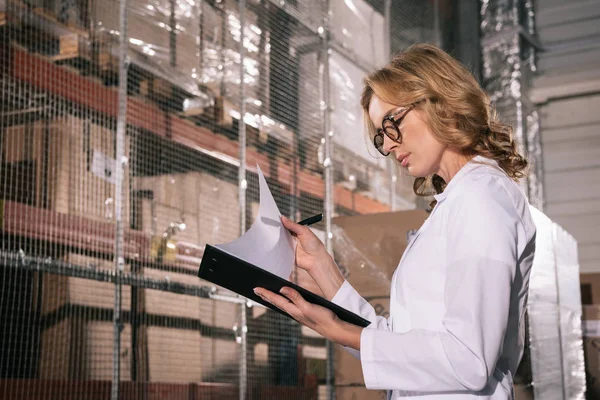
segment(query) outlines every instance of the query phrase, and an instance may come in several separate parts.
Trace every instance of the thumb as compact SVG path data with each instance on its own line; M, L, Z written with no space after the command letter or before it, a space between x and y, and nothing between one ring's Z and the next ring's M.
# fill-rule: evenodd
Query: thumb
M308 229L308 227L301 225L298 224L290 220L287 217L283 216L281 218L284 227L293 233L297 235L300 234L306 234Z

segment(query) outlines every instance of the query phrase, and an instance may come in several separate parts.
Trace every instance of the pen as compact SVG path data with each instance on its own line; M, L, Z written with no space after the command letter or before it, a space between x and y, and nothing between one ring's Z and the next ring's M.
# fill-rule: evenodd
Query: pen
M315 215L298 222L299 225L311 225L313 224L321 221L323 217L323 214L321 213L316 215Z

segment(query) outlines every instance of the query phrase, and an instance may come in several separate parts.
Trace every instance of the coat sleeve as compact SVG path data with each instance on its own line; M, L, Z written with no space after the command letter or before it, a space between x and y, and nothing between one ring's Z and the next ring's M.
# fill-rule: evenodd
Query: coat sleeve
M372 323L368 326L374 329L385 331L391 331L389 319L376 314L374 307L363 298L351 285L348 281L344 281L344 282L332 300L332 302L362 317L371 322ZM347 347L343 347L356 358L360 359L360 351Z
M403 333L392 332L382 320L374 319L376 323L364 329L361 335L360 359L367 388L424 392L479 391L485 388L501 353L509 315L512 283L515 277L519 250L517 237L523 230L523 225L510 197L503 186L491 179L486 183L481 183L460 194L461 201L444 205L453 207L447 233L447 254L439 256L445 257L446 273L444 298L446 311L442 322L444 329L439 331L413 330ZM343 305L351 305L364 316L371 316L372 311L353 294Z

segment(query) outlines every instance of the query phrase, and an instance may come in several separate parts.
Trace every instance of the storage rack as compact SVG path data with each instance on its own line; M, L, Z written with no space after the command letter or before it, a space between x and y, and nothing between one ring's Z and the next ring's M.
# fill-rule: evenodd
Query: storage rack
M191 118L131 94L123 94L111 86L119 75L104 74L96 76L84 76L78 68L82 66L86 69L93 61L93 45L86 31L59 23L41 9L29 9L20 1L9 1L14 8L7 12L9 22L12 10L19 10L11 17L18 18L28 17L43 21L42 26L51 28L45 35L59 43L58 53L51 55L38 53L4 39L0 59L3 71L4 88L17 87L28 92L30 99L40 95L44 100L24 113L20 110L6 110L4 128L19 122L19 118L7 115L14 111L26 120L44 118L46 102L59 101L68 108L97 115L116 124L119 118L118 101L126 95L127 113L125 124L128 130L135 129L164 143L193 152L226 170L242 167L250 172L249 179L256 173L255 165L259 165L267 178L284 193L299 193L321 201L328 212L328 225L332 216L333 209L350 214L389 211L389 206L333 182L333 171L326 169L324 177L302 168L294 161L268 156L254 149L244 147L241 156L238 141L215 131L201 122L201 118ZM58 247L99 257L110 257L114 252L115 227L113 222L103 222L50 210L39 204L34 205L12 200L4 200L1 205L0 222L3 238L14 238L46 248ZM209 287L187 288L183 285L156 282L131 274L90 273L87 269L51 258L32 259L27 255L17 258L13 257L16 250L9 248L3 257L7 265L27 270L115 283L119 285L131 285L132 289L150 288L208 298L215 297L214 291ZM123 234L123 257L133 270L137 266L194 275L203 249L177 242L177 252L190 257L172 263L155 261L151 254L151 237L131 226L125 226ZM327 31L319 32L319 27L304 26L318 37L316 50L326 55L332 49L349 60L357 60L363 70L372 70L373 66L360 61L353 53L332 40ZM286 2L268 0L272 5L281 9L298 22L303 21ZM128 321L136 317L132 313L123 312L121 318ZM306 342L323 345L319 340L302 337ZM2 37L10 38L8 27L4 24ZM324 120L328 121L330 109L324 109ZM241 388L240 397L246 397L246 388ZM325 229L328 236L332 229L329 224ZM239 303L238 298L228 298L230 302ZM328 133L330 129L325 121L324 132ZM327 85L328 74L324 74L323 80ZM331 145L325 150L331 157Z

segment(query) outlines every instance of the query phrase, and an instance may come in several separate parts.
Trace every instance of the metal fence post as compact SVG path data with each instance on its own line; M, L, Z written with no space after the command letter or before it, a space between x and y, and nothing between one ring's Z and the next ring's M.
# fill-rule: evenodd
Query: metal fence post
M391 10L392 4L391 0L385 0L384 5L384 32L385 48L387 52L387 59L390 60L392 56L391 35L391 29L390 25L391 21ZM397 197L396 188L398 178L396 165L391 157L387 161L390 173L390 196L389 194L390 209L392 212L396 210Z
M245 54L244 39L245 12L246 4L246 0L240 0L238 5L239 9L240 23L240 39L239 43L240 63L240 86L239 90L240 96L239 102L240 112L240 116L238 128L239 140L239 152L240 164L238 172L239 195L240 217L240 233L244 234L246 230L246 191L247 187L246 170L246 125L244 119L246 112L245 73L244 58ZM247 312L246 301L240 305L241 322L240 337L241 341L240 348L239 385L239 396L240 400L245 400L247 392Z
M122 288L121 277L124 271L123 234L123 194L124 166L126 159L124 153L127 122L127 86L128 64L127 55L128 51L127 18L127 0L120 0L119 17L119 72L118 107L116 146L116 153L115 218L116 222L115 233L115 247L114 254L116 279L115 284L115 294L113 316L113 330L114 334L113 351L113 372L111 392L111 400L118 400L119 396L121 331L122 331L121 315L121 292Z
M333 255L332 240L332 231L331 220L334 212L333 201L333 183L332 138L334 133L331 126L331 115L329 57L331 52L329 22L331 16L329 0L324 0L324 13L323 24L318 31L321 37L322 46L319 56L320 105L322 114L323 131L324 139L324 163L323 161L325 191L324 202L325 234L325 244L328 252ZM331 400L335 399L334 376L334 345L329 341L326 342L327 354L326 381L327 382L328 398Z

